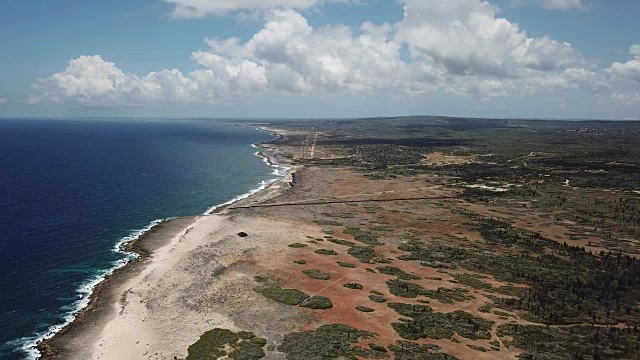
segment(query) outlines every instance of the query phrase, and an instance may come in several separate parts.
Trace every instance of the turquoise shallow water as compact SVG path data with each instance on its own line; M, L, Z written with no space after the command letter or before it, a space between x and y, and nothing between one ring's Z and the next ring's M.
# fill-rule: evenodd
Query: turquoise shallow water
M69 320L72 313L82 306L95 282L109 270L122 263L127 255L114 251L114 247L124 239L131 239L159 219L200 214L217 205L253 190L278 177L273 168L257 157L251 144L267 140L273 136L264 132L211 121L181 120L21 120L0 120L0 295L0 359L20 359L37 354L22 350L39 337Z

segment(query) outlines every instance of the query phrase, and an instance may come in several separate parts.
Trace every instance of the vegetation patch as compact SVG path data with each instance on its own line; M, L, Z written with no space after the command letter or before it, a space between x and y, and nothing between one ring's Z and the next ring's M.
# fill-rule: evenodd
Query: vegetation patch
M299 265L303 265L307 263L306 262L305 260L297 260L293 262L297 264Z
M397 303L392 303L387 305L404 317L412 319L397 323L391 325L402 338L409 340L417 340L422 338L437 339L451 339L455 333L462 337L474 340L491 338L491 330L494 322L480 318L477 318L470 314L463 311L455 311L451 313L441 313L433 312L431 308L425 305L416 305Z
M370 246L376 246L383 245L385 244L378 241L379 236L371 232L367 231L363 231L358 228L353 228L347 227L344 231L345 234L349 234L353 236L355 240Z
M387 266L383 266L385 267L379 267L377 268L378 272L384 274L392 276L396 276L398 278L402 280L418 280L421 278L420 277L410 273L408 273L399 268L395 267Z
M333 306L332 302L328 298L320 296L314 296L312 297L307 299L303 301L300 305L301 307L315 309L329 309L333 307Z
M519 287L507 286L499 286L501 287L494 288L495 292L506 295L516 297L523 297L527 294L528 290L528 288Z
M468 295L468 291L466 289L458 288L451 289L449 288L439 288L436 290L425 290L420 294L441 302L447 304L452 304L455 302L462 302L474 299L472 296Z
M367 313L374 312L374 309L368 307L362 306L356 306L356 308L358 311Z
M515 288L501 287L492 291L501 293L506 292L509 298L492 297L497 306L510 310L525 311L527 320L549 324L576 324L593 323L597 324L636 323L640 322L640 309L636 306L640 295L640 261L627 255L603 252L596 254L587 252L583 249L552 241L535 234L519 234L506 223L483 219L479 224L480 232L488 237L494 250L490 252L477 251L472 255L468 250L438 245L426 244L415 241L400 246L401 250L410 252L399 259L421 261L423 266L437 267L446 266L450 268L462 267L474 272L490 274L499 281L524 284L530 286L521 290ZM555 254L533 251L539 248L552 250ZM499 234L508 234L504 240L500 238ZM470 278L463 281L475 282Z
M348 249L348 254L358 259L364 263L370 263L379 256L378 255L373 248L369 247L355 246Z
M637 327L624 329L586 326L574 326L559 328L552 328L543 326L504 325L498 328L497 333L498 337L512 337L512 342L505 342L505 346L514 346L526 352L520 357L525 358L548 360L575 359L630 359L640 354L640 332Z
M308 246L308 245L300 243L295 243L288 245L288 247L293 248L304 248Z
M453 277L457 282L471 287L475 289L491 289L492 287L491 285L479 280L485 276L480 275L470 274L454 274Z
M346 288L357 290L361 290L365 287L363 285L356 283L348 283L343 285Z
M236 360L257 360L265 357L266 355L263 348L266 344L266 340L261 338L256 338L253 333L245 332L235 333L229 330L217 328L204 333L197 342L188 347L188 351L187 360L211 360L228 358Z
M319 225L328 226L343 226L343 224L337 221L333 220L314 220L313 222Z
M372 343L370 343L369 346L372 350L379 352L386 353L388 352L386 348L383 346Z
M349 268L356 268L356 265L350 263L344 262L339 262L337 263L340 267Z
M472 344L468 344L467 346L472 349L478 351L485 352L490 351L490 350L483 347Z
M304 270L303 273L307 275L310 278L320 280L329 280L331 277L331 275L327 273L317 270Z
M378 303L385 303L387 300L384 296L380 295L370 295L369 298L372 301Z
M319 250L315 250L314 253L322 255L329 255L331 256L338 255L338 253L332 250L328 249L317 249Z
M332 238L327 240L329 241L336 244L348 246L356 246L356 244L350 241L339 239Z
M286 354L286 359L291 360L307 359L312 360L317 360L347 358L353 358L358 357L368 359L374 359L386 357L384 355L371 349L367 349L353 345L363 340L376 338L373 333L356 329L346 325L335 324L333 325L324 325L314 330L292 333L285 335L282 344L278 347L278 351Z
M380 257L375 259L374 258L373 262L378 263L384 264L388 264L392 263L392 259Z
M283 289L277 285L273 284L262 284L253 289L254 291L261 294L267 298L276 302L284 304L293 306L298 305L308 298L310 296L301 291L293 289Z
M390 280L386 282L391 294L401 297L406 298L415 298L419 296L424 294L426 290L421 286L417 284L403 281L401 280Z
M395 344L388 347L393 353L396 360L459 360L456 357L442 352L440 347L432 344L422 345L413 342L403 341L399 341Z

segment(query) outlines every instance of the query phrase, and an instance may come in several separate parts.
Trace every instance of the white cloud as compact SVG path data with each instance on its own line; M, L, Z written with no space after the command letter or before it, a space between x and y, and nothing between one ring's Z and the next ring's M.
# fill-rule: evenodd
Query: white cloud
M235 38L206 40L209 48L192 53L192 59L202 67L187 74L175 69L154 72L141 76L124 72L98 56L86 56L70 61L66 70L41 80L36 84L38 101L74 101L84 103L197 102L213 102L230 97L253 96L264 94L314 94L369 93L382 90L393 90L413 95L433 91L482 97L505 96L515 93L530 93L551 88L601 87L600 74L592 69L578 51L569 44L546 37L530 37L516 25L496 15L496 9L487 2L476 0L404 0L404 19L395 24L363 23L359 29L336 25L313 28L304 16L293 9L267 11L264 27L245 42ZM221 2L216 4L249 5L249 1ZM410 60L401 56L403 47L409 48Z
M436 0L405 0L405 17L398 25L397 39L408 44L415 57L427 57L446 66L450 73L464 75L483 75L499 77L509 77L526 76L525 72L560 70L572 67L580 67L585 63L580 54L569 44L559 42L548 37L530 38L514 24L503 18L496 18L496 8L487 2L475 0L442 1Z
M171 16L184 19L195 18L201 18L211 15L220 16L239 11L246 11L280 9L296 9L300 10L309 9L327 3L343 3L362 4L364 0L163 0L175 6Z
M203 17L209 15L223 15L240 10L264 10L282 7L297 9L306 9L315 6L318 0L164 0L176 6L172 15L179 18L184 18Z
M622 78L636 81L640 81L640 59L634 59L623 63L616 62L612 64L608 71L617 76Z
M0 97L0 105L5 104L7 104L9 100L7 99L9 98L4 97Z
M550 9L565 10L574 8L579 9L583 7L583 3L582 0L541 0L541 5L545 8Z
M619 104L628 105L640 105L640 94L638 93L614 93L612 96L613 101Z
M632 45L629 50L630 54L635 57L625 63L615 62L606 70L610 73L616 77L623 80L627 80L640 81L640 45Z
M560 10L581 9L585 7L585 0L507 0L509 5L513 6L518 7L522 6L541 7L548 10Z

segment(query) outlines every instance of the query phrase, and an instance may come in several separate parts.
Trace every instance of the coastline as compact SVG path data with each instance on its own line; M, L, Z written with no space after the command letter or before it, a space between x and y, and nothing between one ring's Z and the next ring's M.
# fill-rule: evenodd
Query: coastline
M36 340L24 345L22 349L32 359L63 359L68 357L73 343L78 334L96 334L104 324L112 318L110 304L120 301L115 290L128 280L140 274L150 263L152 258L159 250L168 246L177 238L183 238L198 219L223 213L228 207L239 203L260 202L273 197L283 187L290 186L293 173L298 169L287 165L279 155L276 147L268 145L273 141L285 136L272 129L262 127L252 127L276 136L276 138L260 143L250 145L261 150L253 154L263 159L267 165L275 168L273 174L280 178L262 182L260 186L219 205L214 205L201 215L154 220L147 226L120 240L114 247L114 251L126 255L120 260L113 267L97 278L84 284L80 293L87 293L78 302L78 309L68 315L66 323L53 326L44 334L38 336Z

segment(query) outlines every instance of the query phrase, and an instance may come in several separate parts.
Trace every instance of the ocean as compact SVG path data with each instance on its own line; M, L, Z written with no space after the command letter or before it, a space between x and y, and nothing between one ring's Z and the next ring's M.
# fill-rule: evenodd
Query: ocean
M38 354L29 348L34 342L72 319L75 312L86 304L92 288L106 273L123 264L130 255L117 251L118 244L135 238L159 220L175 217L202 214L221 204L260 188L279 177L284 170L270 166L257 156L252 144L271 139L272 135L262 131L209 120L99 120L54 120L0 119L0 330L0 359L34 358Z

